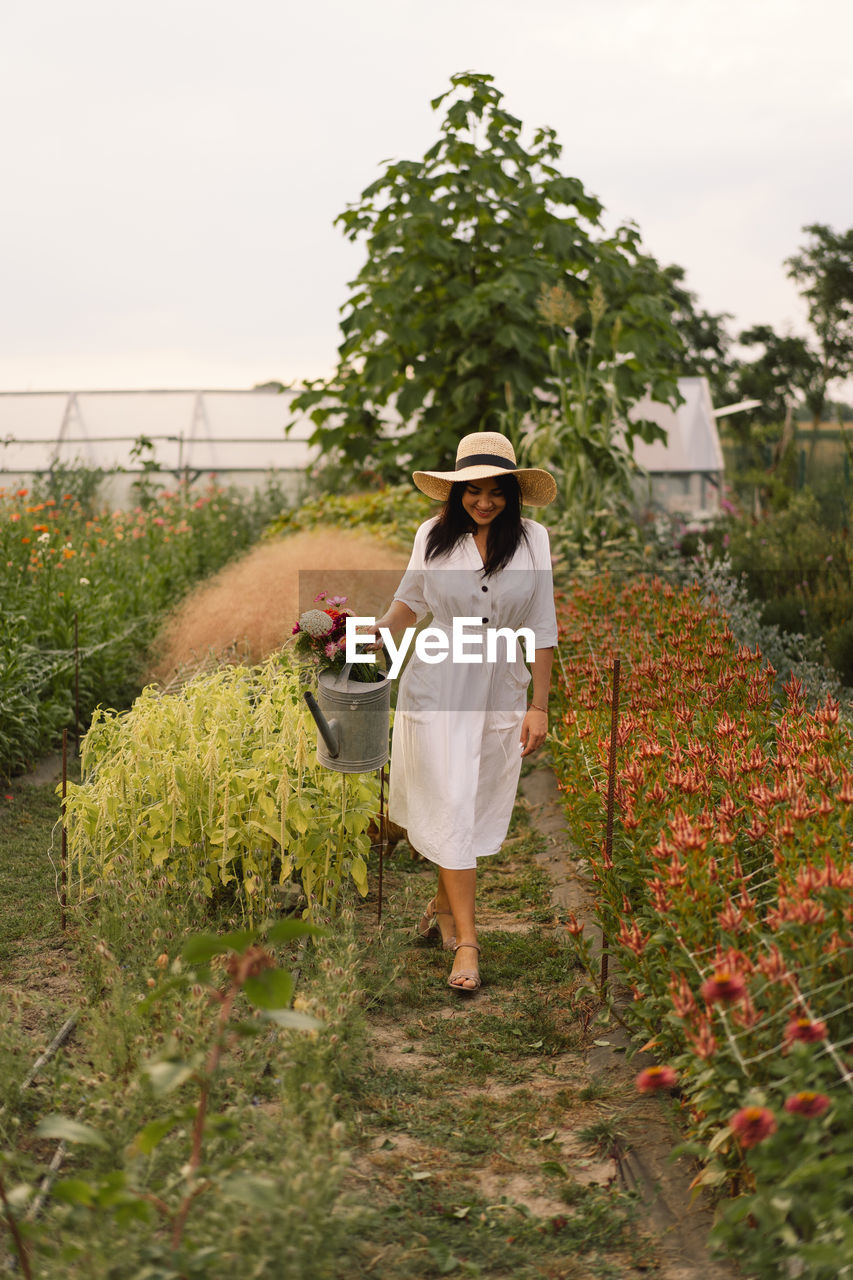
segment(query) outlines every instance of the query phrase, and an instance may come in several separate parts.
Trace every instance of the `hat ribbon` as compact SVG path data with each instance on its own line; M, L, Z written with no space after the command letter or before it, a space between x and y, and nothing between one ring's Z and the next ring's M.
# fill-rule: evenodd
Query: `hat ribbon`
M457 460L455 470L460 470L477 465L484 465L497 466L508 471L517 469L517 464L500 455L482 453L484 454L471 454Z

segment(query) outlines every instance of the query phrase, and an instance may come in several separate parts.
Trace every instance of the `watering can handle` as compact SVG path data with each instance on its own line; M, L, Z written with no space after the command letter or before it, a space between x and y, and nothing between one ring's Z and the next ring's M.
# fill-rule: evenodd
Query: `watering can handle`
M349 678L353 663L345 663L338 674L335 681L335 687L345 685ZM385 654L384 648L377 653L377 659L379 653ZM386 659L386 670L387 668L387 657ZM377 672L379 671L377 664ZM381 672L378 674L381 676Z

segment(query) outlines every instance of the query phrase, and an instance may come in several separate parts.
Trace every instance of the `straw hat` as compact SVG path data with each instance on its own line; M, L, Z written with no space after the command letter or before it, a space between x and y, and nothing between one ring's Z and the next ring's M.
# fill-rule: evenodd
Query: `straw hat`
M555 499L557 491L556 482L549 472L538 468L519 468L516 463L515 451L509 439L497 432L477 432L464 436L458 445L455 471L415 471L412 476L416 487L433 499L446 500L454 483L480 480L495 476L513 474L519 483L522 502L532 506L545 506Z

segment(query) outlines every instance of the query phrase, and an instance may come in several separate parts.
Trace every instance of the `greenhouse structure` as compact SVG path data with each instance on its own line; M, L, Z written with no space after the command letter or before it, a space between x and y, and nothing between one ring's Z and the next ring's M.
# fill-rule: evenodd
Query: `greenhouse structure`
M0 486L8 489L57 467L78 465L107 473L102 487L105 498L118 505L127 500L132 482L155 465L162 477L191 482L214 474L219 482L254 490L273 473L284 491L295 498L316 455L306 442L313 426L305 416L300 417L289 434L284 433L292 418L291 403L295 392L263 389L255 390L119 391L0 393Z
M291 500L298 499L308 471L317 463L317 450L307 443L314 426L306 415L292 413L295 391L275 387L250 390L0 392L0 488L11 489L26 485L32 477L61 467L82 466L104 472L102 493L106 501L119 506L128 502L133 482L154 467L160 479L193 482L215 475L219 483L254 490L272 477ZM635 441L635 458L647 474L638 484L638 499L645 504L702 520L719 512L723 459L707 379L695 377L677 380L683 403L676 409L647 399L635 405L631 416L652 419L667 431L667 443Z

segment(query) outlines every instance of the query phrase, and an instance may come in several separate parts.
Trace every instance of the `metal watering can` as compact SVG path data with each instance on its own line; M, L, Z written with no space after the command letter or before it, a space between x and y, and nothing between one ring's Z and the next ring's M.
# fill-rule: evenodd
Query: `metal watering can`
M332 770L344 773L368 772L380 769L389 759L389 738L391 681L379 671L375 682L365 683L349 679L352 663L344 665L340 672L324 671L319 675L317 700L311 692L305 692L304 699L318 727L317 755L319 763Z

